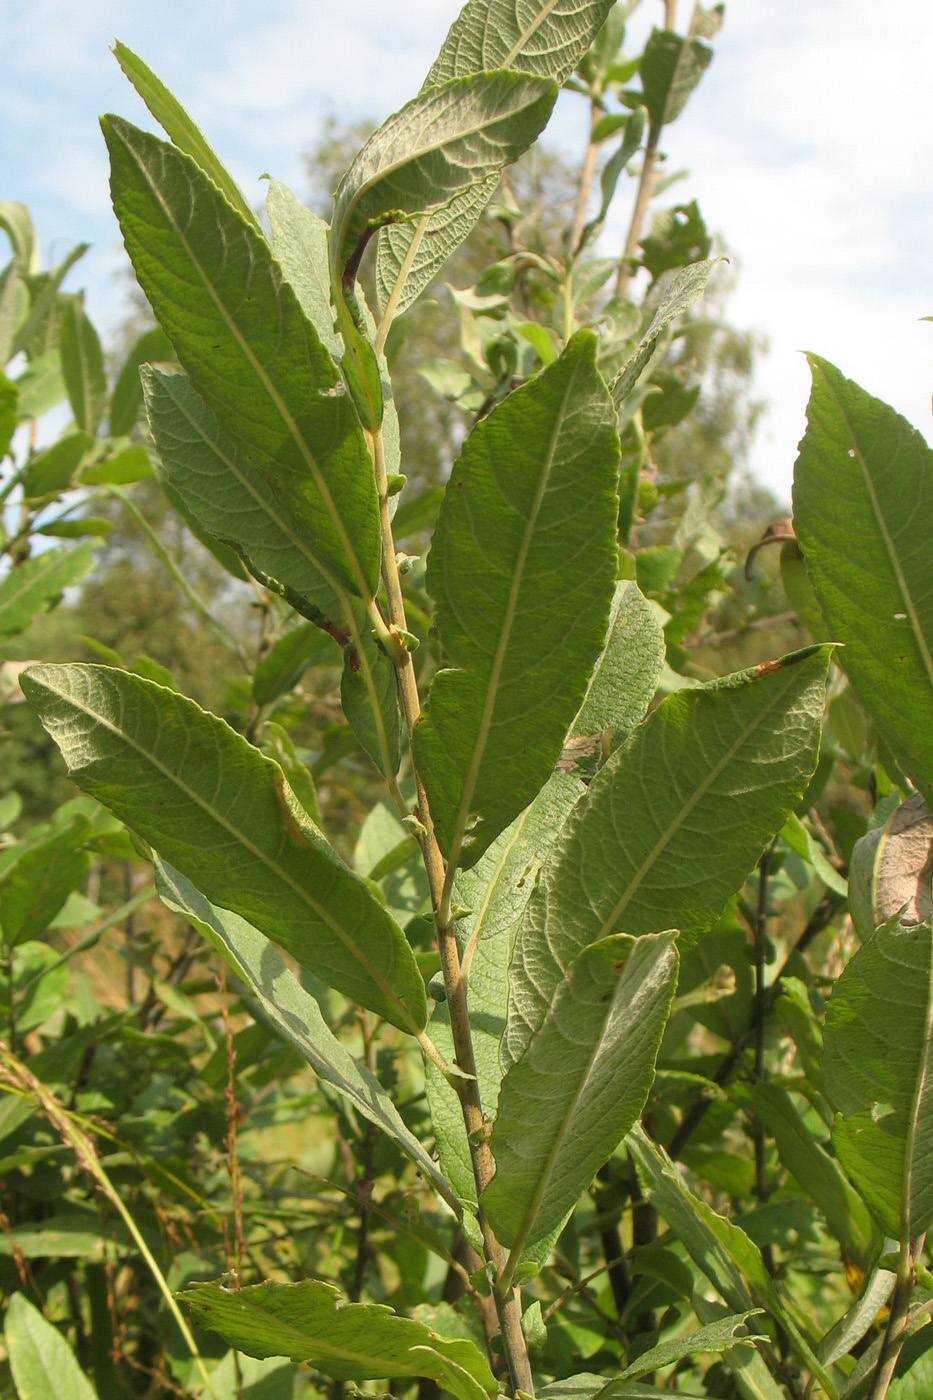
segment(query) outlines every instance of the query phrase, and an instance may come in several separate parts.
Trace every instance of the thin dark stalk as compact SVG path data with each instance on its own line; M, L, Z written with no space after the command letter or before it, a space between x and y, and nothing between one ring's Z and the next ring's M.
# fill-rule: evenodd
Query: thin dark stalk
M357 1244L353 1277L348 1294L351 1302L358 1302L361 1297L366 1266L369 1258L369 1232L371 1216L372 1176L375 1145L375 1127L368 1119L363 1130L363 1143L361 1157L361 1174L355 1183L356 1197L359 1207L359 1223L357 1233ZM368 1069L375 1077L376 1071L376 1051L375 1038L368 1017L363 1013L365 1056Z
M762 1080L764 1073L764 1057L765 1027L768 1010L765 980L765 944L767 931L769 875L774 847L768 847L759 861L758 874L758 894L753 929L754 970L755 982L753 1010L754 1058L753 1074L756 1081ZM755 1168L755 1194L761 1205L767 1201L770 1193L766 1168L766 1146L764 1128L755 1116L752 1126ZM766 1244L762 1248L762 1258L769 1273L774 1274L774 1260L772 1247Z
M789 973L796 956L803 953L817 935L824 930L844 903L843 897L830 892L817 907L778 971L764 998L764 1008L767 1013L780 993L782 980ZM713 1099L705 1097L698 1100L684 1117L665 1149L672 1158L677 1159L712 1105ZM745 1049L754 1036L755 1021L738 1037L721 1062L711 1081L720 1088L728 1082Z

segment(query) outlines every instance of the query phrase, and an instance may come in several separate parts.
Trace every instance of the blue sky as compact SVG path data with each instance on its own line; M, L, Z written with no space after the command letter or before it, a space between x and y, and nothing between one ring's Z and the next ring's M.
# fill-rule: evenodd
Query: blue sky
M689 167L690 178L672 189L667 202L697 196L708 222L734 250L739 281L729 311L735 323L764 332L772 348L760 367L757 389L771 406L752 459L756 474L787 496L809 381L800 350L815 350L904 413L929 437L933 326L918 319L933 312L933 5L924 0L818 0L730 0L713 64L683 117L666 134L670 168ZM384 117L415 93L459 5L456 0L228 0L223 6L204 0L80 0L8 0L0 6L0 196L31 205L46 262L80 239L93 246L68 285L87 285L89 310L105 328L119 316L121 252L108 201L106 162L96 117L107 109L152 125L108 50L116 36L138 52L182 99L254 201L263 197L258 177L266 171L302 189L302 156L326 115ZM548 138L572 154L583 137L583 105L565 97ZM643 0L631 24L632 45L662 13L661 0ZM690 0L679 0L684 23Z

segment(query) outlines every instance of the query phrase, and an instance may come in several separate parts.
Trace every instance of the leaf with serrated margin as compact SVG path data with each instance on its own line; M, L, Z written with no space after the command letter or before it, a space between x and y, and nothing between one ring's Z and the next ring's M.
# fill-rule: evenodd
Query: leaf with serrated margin
M520 1059L529 1040L546 1015L558 985L581 948L618 931L645 935L669 923L691 938L711 927L805 791L817 759L829 647L814 647L703 687L669 695L610 757L591 783L586 801L575 809L550 857L519 931L510 976L509 1021L503 1051L507 1062Z
M259 230L260 226L255 214L241 191L185 108L144 62L123 43L116 41L112 50L123 72L136 90L150 112L176 146L192 158L238 212Z
M617 585L611 609L605 644L591 675L583 701L571 728L570 737L575 738L609 732L611 747L616 747L644 717L661 677L665 655L664 636L655 608L633 582L623 581Z
M368 887L347 868L310 820L287 786L281 769L225 724L182 695L128 673L101 666L31 666L21 677L21 686L61 750L74 782L122 819L212 901L248 920L328 984L406 1031L419 1033L427 1016L424 984L404 935Z
M420 1322L400 1316L384 1304L344 1303L336 1286L313 1280L288 1284L269 1281L230 1291L218 1283L196 1283L178 1295L188 1305L198 1325L219 1332L234 1348L254 1357L287 1356L293 1361L307 1361L326 1376L354 1381L412 1376L437 1376L461 1400L478 1400L478 1396L496 1394L497 1387L489 1367L475 1343L467 1338L444 1338ZM470 1384L464 1384L451 1367L437 1365L437 1355L465 1372Z
M0 639L11 637L25 629L36 615L61 595L66 588L80 581L92 567L97 546L95 542L88 541L75 547L63 546L50 549L25 561L0 581Z
M421 90L494 68L519 71L563 84L593 42L613 5L610 0L501 0L469 0L451 28ZM498 185L501 172L498 168L486 180L463 193L447 207L412 225L396 225L380 232L376 266L377 295L381 309L391 305L391 315L401 315L417 298L452 253L469 234Z
M654 353L661 335L674 319L685 312L703 294L713 268L720 259L712 259L691 264L677 272L666 282L661 300L649 326L636 349L623 365L609 386L611 396L617 408L621 408Z
M590 331L575 334L559 358L475 425L450 476L427 564L426 587L435 602L435 627L448 668L437 673L412 739L418 768L427 788L439 844L451 862L468 867L540 790L556 763L566 731L584 695L586 683L604 640L616 564L618 438L612 407L595 363L597 339Z
M635 1379L689 1356L700 1353L720 1354L739 1344L770 1340L767 1336L749 1333L747 1329L748 1319L760 1315L762 1309L750 1309L723 1317L694 1332L664 1341L640 1354L637 1360L626 1367L618 1378L609 1382L599 1394L600 1400L615 1400L623 1391L624 1381Z
M933 569L930 558L930 523L933 518L933 451L905 418L849 380L824 359L810 355L813 384L807 410L808 424L795 468L794 527L829 635L845 644L838 657L861 701L872 715L900 763L933 807Z
M694 1262L734 1311L747 1311L756 1306L764 1307L786 1332L793 1348L833 1400L837 1390L808 1341L782 1304L759 1249L741 1227L718 1214L691 1190L684 1177L662 1149L652 1142L639 1124L635 1126L626 1141L645 1193Z
M332 278L339 283L348 262L357 260L367 239L377 227L448 208L452 200L475 187L488 187L504 166L518 158L540 134L550 115L558 90L556 83L513 71L493 70L455 78L424 91L380 126L355 158L337 190L331 238Z
M585 792L584 784L572 774L554 773L527 809L495 840L472 869L458 872L454 887L454 904L469 911L457 920L456 929L463 953L462 968L467 980L467 998L481 1102L488 1119L494 1117L502 1072L499 1052L506 1021L508 994L508 970L515 928L532 893L543 862L574 804ZM460 1099L455 1090L430 1061L426 1061L426 1088L441 1164L462 1200L476 1204L476 1188ZM448 1006L442 1001L435 1007L430 1024L432 1037L446 1059L455 1058Z
M837 981L827 1007L822 1065L828 1098L837 1112L832 1137L840 1162L886 1233L899 1241L925 1234L933 1222L933 1095L930 1088L933 1039L933 924L901 926L896 915L857 951Z
M114 116L101 119L111 156L113 202L137 277L192 383L246 455L258 487L301 506L304 531L318 562L368 603L379 578L380 542L377 496L370 458L355 410L346 395L334 393L339 372L260 234L236 212L201 169L184 153Z
M258 1002L265 1020L308 1061L320 1079L349 1100L357 1110L395 1141L454 1211L460 1210L456 1194L429 1155L405 1125L388 1095L373 1074L353 1057L325 1023L316 999L306 991L265 936L237 915L212 905L179 871L155 857L154 864L157 891L164 902L197 925L207 940L222 954Z
M502 1081L491 1147L498 1168L480 1200L499 1241L513 1249L537 1242L563 1220L642 1111L654 1076L655 1061L676 986L678 960L673 931L634 939L620 934L585 947L556 991L547 1016L530 1041L521 1060L511 1066Z
M184 375L167 373L148 365L141 371L147 416L161 464L161 474L205 533L235 548L255 577L282 594L295 609L315 623L334 630L344 646L349 719L359 740L383 770L395 772L399 764L400 734L395 666L373 640L369 623L361 604L317 557L303 527L303 498L287 479L279 482L274 490L257 480L249 458L233 441Z

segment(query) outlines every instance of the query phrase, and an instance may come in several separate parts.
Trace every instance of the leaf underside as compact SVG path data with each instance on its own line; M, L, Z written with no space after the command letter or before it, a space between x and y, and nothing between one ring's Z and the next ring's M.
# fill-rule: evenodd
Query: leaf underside
M744 672L699 689L670 694L604 765L564 829L524 917L512 962L509 1022L503 1052L506 1063L520 1059L531 1036L544 1019L556 989L576 955L585 946L618 931L638 935L672 925L691 938L710 928L802 795L816 765L829 647L794 654L757 672Z
M113 812L183 874L211 901L244 917L331 986L405 1030L419 1031L427 1017L423 979L403 934L369 888L344 865L291 794L280 768L222 722L182 695L123 671L97 666L32 666L22 677L22 687L61 750L74 781Z
M809 357L814 382L807 411L808 425L795 469L794 520L796 533L830 637L845 644L838 657L857 694L914 782L933 806L933 569L930 564L930 522L933 517L933 451L906 420L815 355Z

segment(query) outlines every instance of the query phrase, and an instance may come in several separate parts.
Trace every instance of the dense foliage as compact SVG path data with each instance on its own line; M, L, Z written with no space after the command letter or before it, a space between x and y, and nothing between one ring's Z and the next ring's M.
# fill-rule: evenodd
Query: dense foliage
M27 210L0 204L12 255L0 283L0 445L3 462L2 720L15 765L0 791L0 1171L0 1281L8 1300L0 1393L28 1400L188 1395L275 1400L327 1394L642 1400L665 1394L761 1400L921 1396L933 1385L929 1054L933 1021L933 594L928 545L933 466L928 445L893 411L817 357L790 519L775 521L751 552L730 475L753 409L731 401L722 377L749 349L701 307L717 260L694 201L648 215L664 185L662 140L708 66L722 13L697 6L687 32L654 30L639 56L624 52L626 7L607 0L468 0L417 97L367 138L342 175L329 225L274 179L260 220L182 107L139 58L118 43L116 57L170 140L104 117L115 208L138 280L156 319L110 373L96 330L64 280L82 249L43 272ZM535 200L531 149L564 85L590 104L590 138L566 216ZM138 648L142 629L94 631L136 607L123 530L155 551L166 591L161 660ZM634 202L622 256L608 256L600 232L630 168ZM408 334L429 296L448 329ZM65 761L52 778L36 715ZM111 540L109 572L90 577L101 540ZM405 427L428 388L437 411Z

